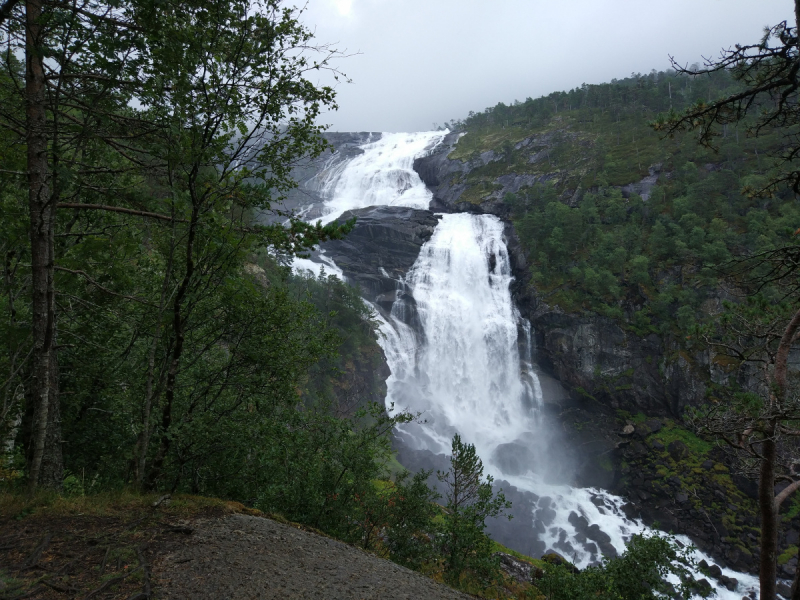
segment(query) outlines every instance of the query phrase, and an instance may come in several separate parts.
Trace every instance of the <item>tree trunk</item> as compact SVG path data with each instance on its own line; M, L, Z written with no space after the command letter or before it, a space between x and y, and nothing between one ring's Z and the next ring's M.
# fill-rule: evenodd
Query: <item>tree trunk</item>
M187 236L185 262L186 260L186 270L173 302L173 329L174 343L165 385L165 402L162 410L161 427L161 438L158 451L154 459L145 484L146 489L154 489L163 469L164 462L171 446L171 438L170 431L175 394L185 338L185 323L183 313L183 303L191 285L194 273L194 244L198 226L199 214L199 203L193 198L193 207Z
M161 336L163 314L166 306L167 294L172 272L172 262L174 250L174 244L170 251L169 259L164 277L155 331L153 337L148 358L148 369L142 419L142 429L135 450L135 479L137 488L145 489L146 462L151 436L151 422L152 406L156 391L155 372L155 359L158 346Z
M778 521L777 523L777 510L774 495L776 448L774 437L777 423L773 421L768 429L767 435L762 444L762 456L759 481L759 495L758 502L761 519L760 560L759 570L760 592L760 600L775 600L776 594Z
M795 0L794 5L795 20L796 34L800 32L800 0ZM798 46L800 49L800 38L798 38Z
M33 321L32 326L33 341L31 395L33 410L31 462L29 466L29 492L33 493L40 483L47 487L60 488L62 470L57 358L55 348L54 239L55 208L50 193L48 177L48 155L46 111L46 87L41 48L41 26L42 0L26 0L26 80L27 158L29 197Z

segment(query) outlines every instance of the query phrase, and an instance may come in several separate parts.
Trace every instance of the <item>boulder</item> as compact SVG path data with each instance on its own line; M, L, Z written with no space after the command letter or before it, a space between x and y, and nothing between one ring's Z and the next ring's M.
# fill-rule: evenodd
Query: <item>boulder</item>
M535 579L541 578L544 575L542 569L536 567L525 561L508 554L501 552L494 553L499 559L501 569L510 577L521 583L530 583Z
M567 560L564 556L554 551L551 551L541 556L541 560L550 564L555 565L560 565L566 567L570 571L574 573L579 573L580 569Z
M688 448L684 443L679 440L674 440L668 444L667 449L670 455L675 461L679 461L685 458L689 453Z
M663 426L660 420L654 419L646 421L646 425L647 425L651 433L656 433L661 430Z
M593 524L588 527L586 534L588 538L596 542L603 555L610 558L616 558L618 554L616 549L611 542L610 536L601 530L598 524Z
M744 476L735 473L730 477L739 490L749 497L754 500L758 500L758 486L755 481Z
M517 442L511 442L498 445L492 454L492 461L505 475L523 475L530 470L534 470L533 465L533 452L526 446Z
M785 543L788 545L797 545L800 541L800 534L796 529L791 529L786 533L785 538Z
M712 586L708 580L704 578L696 581L692 589L699 595L705 597L709 595L713 590Z
M734 578L729 577L722 575L719 579L720 583L727 589L730 591L735 591L738 586L738 580Z
M637 423L635 426L635 437L642 440L651 434L651 431L649 427L646 423Z
M535 512L535 520L542 522L545 526L549 526L555 519L556 515L556 511L550 508L541 508Z

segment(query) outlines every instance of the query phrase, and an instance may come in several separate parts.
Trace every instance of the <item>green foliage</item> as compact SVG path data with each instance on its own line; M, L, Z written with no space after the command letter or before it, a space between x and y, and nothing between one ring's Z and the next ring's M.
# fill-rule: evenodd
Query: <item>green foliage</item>
M411 476L407 471L400 472L393 481L381 481L358 499L358 527L355 531L359 537L355 541L364 547L409 568L421 570L435 560L435 547L430 538L435 532L435 518L440 511L434 502L440 496L428 487L427 482L430 471L423 470Z
M258 446L254 475L259 478L257 505L264 510L281 513L293 520L308 524L339 537L356 541L368 535L359 533L361 527L358 516L364 501L368 501L374 492L374 480L385 476L385 467L390 452L388 434L395 423L408 421L410 417L405 413L389 418L381 406L374 405L357 412L353 419L334 418L325 410L287 410L273 420Z
M461 582L463 577L470 581L477 581L486 586L497 582L499 577L499 561L492 553L492 542L484 532L486 519L501 516L511 507L511 503L506 501L502 491L495 494L492 489L492 477L487 475L484 480L482 460L477 456L474 445L463 443L457 433L452 439L450 471L437 473L438 479L444 484L446 504L441 533L437 540L444 563L445 580L455 584Z
M659 598L688 598L694 593L706 597L710 590L697 589L689 570L695 564L691 556L693 548L679 548L674 539L657 535L647 535L635 534L630 540L623 555L612 559L604 558L600 565L588 567L577 573L562 565L544 565L544 577L537 582L537 586L548 600L571 600L577 598L595 598L599 600L655 600ZM668 575L675 575L681 582L677 589L665 580Z
M84 489L83 482L76 476L72 474L67 474L63 482L62 491L65 496L80 496L84 495Z
M338 415L350 416L370 402L383 402L386 394L385 379L386 375L383 354L375 338L377 323L373 309L362 300L357 289L323 272L319 278L307 275L292 276L286 281L292 294L298 299L312 303L324 320L326 326L337 335L339 342L336 352L322 357L310 368L303 392L304 399L309 406L317 402L329 402L334 413Z
M795 544L787 548L784 552L779 555L777 561L778 565L784 565L790 560L798 555L798 548Z
M738 255L787 243L800 221L800 209L789 195L781 193L765 201L752 198L746 190L758 185L771 168L763 155L782 146L780 131L767 128L755 139L743 133L750 122L725 127L717 139L717 152L699 146L685 136L665 140L648 125L660 113L689 106L699 98L716 98L741 89L741 85L723 70L698 80L671 72L639 74L608 84L590 85L511 105L500 104L448 126L467 132L449 157L465 161L491 149L497 154L505 147L503 158L471 171L464 180L469 189L490 190L501 174L534 175L540 182L505 196L519 238L530 259L533 282L546 301L569 311L593 311L610 317L639 335L658 333L686 337L697 322L704 320L703 301L717 293L720 269ZM623 188L657 172L658 181L643 198L634 190Z
M713 445L707 441L699 437L692 432L677 425L672 422L668 422L664 428L653 436L666 445L677 440L684 443L692 454L696 456L698 460L707 455L711 450Z

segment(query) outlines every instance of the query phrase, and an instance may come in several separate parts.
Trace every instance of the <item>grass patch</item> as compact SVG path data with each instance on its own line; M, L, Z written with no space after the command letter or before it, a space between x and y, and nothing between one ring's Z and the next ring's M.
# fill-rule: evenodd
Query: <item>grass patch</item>
M465 161L470 159L477 154L491 150L497 151L505 142L514 144L522 140L530 134L528 128L516 127L501 128L487 128L471 132L467 135L461 137L455 147L447 157L451 159Z
M662 429L657 433L652 435L657 439L662 442L665 446L674 441L681 441L686 445L690 453L690 457L698 460L705 457L713 448L712 444L698 437L690 431L677 426L669 420Z
M540 559L536 559L518 552L499 543L493 540L492 541L492 548L493 552L501 552L515 557L534 566L541 568L544 564Z
M782 516L783 520L788 522L800 514L800 498L796 497L792 497L788 505L788 509L786 511Z
M783 565L787 563L792 558L798 555L798 546L790 546L783 553L779 555L777 561L779 565Z
M62 496L53 492L41 491L32 497L22 494L7 492L0 492L0 517L10 517L18 520L35 517L64 517L87 516L128 518L133 514L152 512L154 503L160 498L162 494L143 494L130 489L124 489L83 496ZM187 518L206 513L232 514L239 513L262 515L260 511L248 508L238 502L206 497L183 494L176 494L171 497L169 503L162 503L158 508L160 513L176 518Z

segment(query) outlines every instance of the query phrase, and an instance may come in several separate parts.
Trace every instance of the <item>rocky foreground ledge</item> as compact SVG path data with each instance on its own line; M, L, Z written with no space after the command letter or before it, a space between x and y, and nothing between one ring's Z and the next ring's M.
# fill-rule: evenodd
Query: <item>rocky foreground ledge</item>
M41 497L34 500L0 493L0 600L41 600L126 598L130 600L201 599L228 600L261 599L407 599L459 600L471 597L410 570L323 535L271 519L236 502L193 496L142 496L125 492L87 497Z
M291 599L318 599L458 600L472 598L396 564L379 558L338 541L260 517L237 514L196 523L193 534L158 561L153 571L159 598L168 599Z

